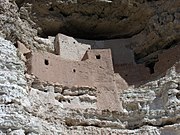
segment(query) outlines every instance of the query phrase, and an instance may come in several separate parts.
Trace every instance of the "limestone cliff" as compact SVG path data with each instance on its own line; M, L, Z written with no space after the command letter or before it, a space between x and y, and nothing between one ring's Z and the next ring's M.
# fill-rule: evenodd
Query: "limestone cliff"
M179 0L169 0L165 1L161 0L124 0L120 1L116 0L90 0L86 1L82 0L32 0L0 0L0 105L0 135L70 135L92 134L99 135L109 134L126 135L132 134L143 135L180 135L180 126L179 122L180 118L180 61L179 57L180 23L179 10L180 4ZM135 54L133 64L137 64L136 68L141 67L139 63L144 64L148 67L153 63L157 63L155 67L163 71L163 75L159 74L152 78L147 78L141 83L137 85L130 85L124 89L115 94L122 103L123 111L111 111L109 108L102 110L97 109L98 92L96 88L75 86L71 87L61 85L57 83L44 82L39 80L36 76L28 73L25 64L27 62L23 54L15 47L19 41L32 51L40 50L53 52L54 36L60 32L78 38L83 38L93 40L104 40L116 38L120 39L119 45L122 44ZM167 53L169 57L173 56L173 61L171 58L169 63L163 67L159 61L163 61ZM172 56L175 51L177 55Z

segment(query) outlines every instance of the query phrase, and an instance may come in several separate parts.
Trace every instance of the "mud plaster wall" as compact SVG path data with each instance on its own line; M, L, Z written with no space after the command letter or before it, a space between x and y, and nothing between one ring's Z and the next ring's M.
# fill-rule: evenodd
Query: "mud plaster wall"
M85 86L96 87L98 91L97 94L97 106L99 109L122 110L122 106L117 95L117 87L114 74L110 49L106 49L100 50L101 49L97 50L88 50L87 53L88 59L87 59L83 61L72 61L64 60L59 57L59 55L55 55L50 53L44 52L36 52L32 53L32 55L29 59L30 64L29 65L30 69L29 67L30 72L39 78L40 80L45 81L52 82L56 83L57 82L60 84L71 87L74 86ZM121 84L123 89L125 84ZM118 84L118 88L120 89L120 87ZM100 54L100 59L99 57Z
M73 38L62 34L58 34L55 39L54 50L55 48L55 54L62 56L60 57L68 60L80 61L83 57L86 51L91 48L91 46L86 44L83 44L78 42Z

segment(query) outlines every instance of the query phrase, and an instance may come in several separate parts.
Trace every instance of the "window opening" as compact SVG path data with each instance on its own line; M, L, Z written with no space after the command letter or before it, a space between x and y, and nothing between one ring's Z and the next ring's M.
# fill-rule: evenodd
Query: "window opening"
M46 59L45 58L44 63L45 65L49 65L49 61Z
M100 59L102 57L100 55L96 55L96 59Z

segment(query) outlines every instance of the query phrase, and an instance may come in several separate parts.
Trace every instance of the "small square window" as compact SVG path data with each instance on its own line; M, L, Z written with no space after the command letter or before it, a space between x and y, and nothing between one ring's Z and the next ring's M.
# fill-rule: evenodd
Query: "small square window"
M45 65L49 65L49 61L46 59L45 58L44 63Z
M96 55L96 59L100 59L102 57L100 55Z

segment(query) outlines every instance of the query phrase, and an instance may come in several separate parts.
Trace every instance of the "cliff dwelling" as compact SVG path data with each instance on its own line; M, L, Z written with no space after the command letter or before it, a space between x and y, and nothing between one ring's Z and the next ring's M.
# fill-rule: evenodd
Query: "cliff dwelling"
M54 53L39 51L30 52L18 41L18 47L20 51L26 54L27 59L27 63L28 73L36 76L39 80L46 81L50 83L58 83L65 86L71 87L75 86L80 87L91 87L96 89L99 91L97 104L98 108L102 110L108 108L111 110L123 110L122 104L117 95L127 88L131 85L135 85L141 84L146 82L146 80L153 79L159 76L163 76L167 69L171 67L180 57L180 50L179 46L174 47L158 55L158 61L151 66L147 66L146 64L137 64L134 57L134 52L128 47L129 43L120 39L108 40L104 40L100 41L92 40L75 39L62 34L58 34L55 38L54 43Z
M27 68L28 73L33 75L37 77L40 81L46 81L53 84L58 83L64 86L71 87L75 86L80 87L91 87L97 89L97 95L98 99L97 101L97 105L100 110L105 110L103 109L109 108L109 110L119 110L123 111L122 104L117 95L123 91L121 90L127 89L128 85L124 79L118 74L114 73L113 65L112 61L111 50L109 49L91 49L90 45L77 42L74 38L66 36L62 34L58 34L55 39L54 44L54 49L55 47L54 53L45 52L41 51L30 52L26 53L24 50L23 47L19 47L19 49L25 52L27 60Z
M91 54L95 52L94 57L95 58L92 59L101 61L103 58L101 54L100 53L104 53L109 49L110 53L108 57L112 60L111 64L112 62L111 68L113 68L113 72L118 74L125 80L128 85L132 85L137 86L141 84L143 84L147 82L147 80L153 80L157 78L157 77L161 77L165 75L166 70L173 66L180 58L180 49L179 45L173 46L171 48L162 50L158 52L158 51L146 57L143 57L141 61L137 61L136 58L135 54L132 48L131 49L131 44L133 44L134 40L124 39L99 40L76 39L73 38L62 34L58 34L55 39L54 44L54 52L50 54L49 52L47 55L52 55L59 58L55 58L55 59L62 58L63 60L67 60L74 61L74 63L85 61L85 59L88 59L88 54ZM50 64L48 59L45 59L44 62L45 66ZM76 70L77 69L73 69L72 70L75 74ZM56 81L50 79L47 81ZM100 52L99 55L97 52ZM63 67L60 68L64 69Z
M34 52L30 55L28 50L19 42L18 42L20 50L27 55L31 62L28 67L29 72L33 73L43 80L43 79L50 82L58 82L68 86L80 85L95 86L94 83L99 81L94 78L98 78L97 75L102 76L104 75L108 78L114 74L118 74L125 80L122 80L128 84L123 85L135 85L142 84L146 82L146 80L155 79L156 77L163 76L167 69L169 69L176 61L180 59L180 47L178 46L173 47L158 54L155 62L141 64L136 62L133 50L129 47L131 42L127 40L120 39L104 40L95 40L75 39L71 37L62 34L58 34L55 39L54 44L54 53L42 52ZM39 64L41 62L40 66L35 66ZM73 76L77 76L74 78Z

